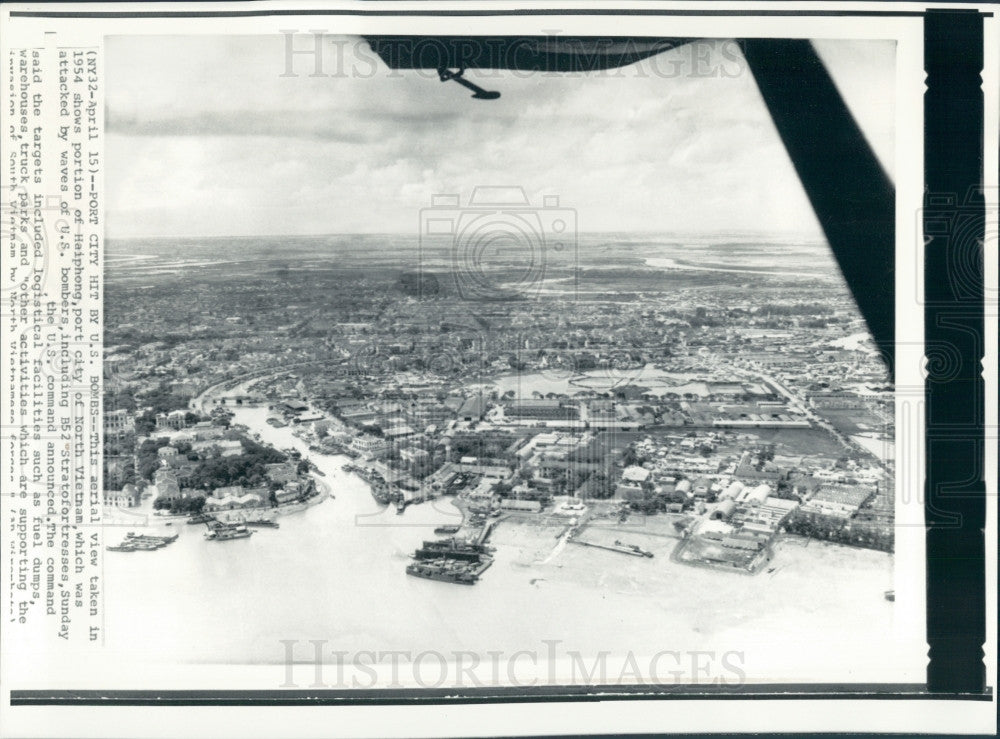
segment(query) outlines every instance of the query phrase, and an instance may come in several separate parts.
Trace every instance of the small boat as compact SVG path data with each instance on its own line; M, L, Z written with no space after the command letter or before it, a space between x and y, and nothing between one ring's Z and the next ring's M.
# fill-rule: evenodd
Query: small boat
M894 602L895 600L895 590L888 590L884 592L884 596L887 601Z
M251 536L254 532L248 529L246 525L240 524L218 524L210 531L205 535L208 540L220 541L247 538Z
M279 528L280 524L272 519L266 518L260 518L258 519L246 520L245 522L247 526L275 528Z
M142 534L136 534L133 532L129 532L126 537L124 544L140 550L152 550L162 548L173 542L178 538L177 534L166 536L158 536Z

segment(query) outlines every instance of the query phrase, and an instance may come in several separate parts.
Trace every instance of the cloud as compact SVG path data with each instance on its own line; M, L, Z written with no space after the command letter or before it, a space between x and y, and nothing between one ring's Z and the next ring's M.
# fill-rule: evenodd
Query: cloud
M108 38L107 145L108 218L111 235L190 235L415 232L419 212L436 192L469 194L477 184L521 184L535 203L545 194L558 194L566 207L576 207L582 231L805 231L818 235L818 225L747 69L730 61L726 75L694 75L694 53L681 48L616 72L562 75L470 71L467 76L503 93L499 101L472 101L467 91L426 72L392 71L365 58L363 45L343 45L340 66L366 72L325 77L285 77L284 38L274 37L172 37L153 41L146 37ZM839 64L891 65L893 55L882 50L853 55L831 42ZM883 150L892 139L884 105L864 114ZM845 90L861 78L854 68L835 77ZM862 106L871 97L852 93Z

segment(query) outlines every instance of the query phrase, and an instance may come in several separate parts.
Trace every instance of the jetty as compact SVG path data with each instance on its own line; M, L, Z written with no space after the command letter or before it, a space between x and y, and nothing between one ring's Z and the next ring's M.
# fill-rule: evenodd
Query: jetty
M616 540L614 544L601 544L579 540L571 537L568 541L578 545L601 549L617 552L633 556L652 558L654 555L652 552L642 549L636 545L625 544Z

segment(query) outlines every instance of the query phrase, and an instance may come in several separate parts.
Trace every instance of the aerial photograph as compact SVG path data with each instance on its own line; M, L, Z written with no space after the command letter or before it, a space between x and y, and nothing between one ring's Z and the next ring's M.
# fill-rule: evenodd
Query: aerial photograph
M683 679L844 681L885 677L894 647L895 420L893 383L735 42L721 39L676 46L613 70L573 74L392 70L358 36L324 40L325 58L303 55L313 38L283 36L107 37L107 241L104 270L104 556L107 646L148 660L191 664L274 665L323 643L323 661L369 652L502 654L569 655L569 677L594 679L593 655L637 656L643 678L652 654L677 654ZM886 172L893 175L894 43L822 40L813 44ZM682 656L701 653L703 671ZM600 681L625 680L616 667Z

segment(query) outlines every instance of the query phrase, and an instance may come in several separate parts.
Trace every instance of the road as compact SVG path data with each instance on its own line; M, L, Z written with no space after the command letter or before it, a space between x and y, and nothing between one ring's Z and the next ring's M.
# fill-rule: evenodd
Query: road
M788 401L789 405L806 417L810 422L828 432L846 449L855 453L859 452L868 457L873 457L881 469L886 470L886 464L864 447L842 433L827 421L810 409L805 401L772 375L762 371L753 371L722 362L716 358L716 364L729 370L735 374L754 381L761 381L772 387Z

